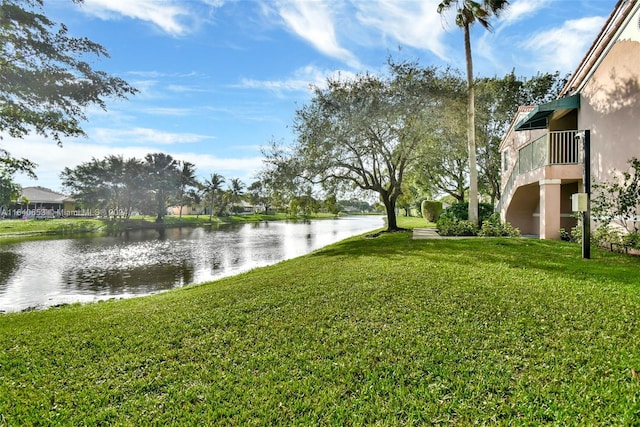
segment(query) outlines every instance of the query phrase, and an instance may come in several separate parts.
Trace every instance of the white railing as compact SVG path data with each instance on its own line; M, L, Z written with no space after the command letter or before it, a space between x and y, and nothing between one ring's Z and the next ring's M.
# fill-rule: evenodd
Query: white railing
M544 166L551 165L558 165L577 164L581 163L581 142L575 138L577 130L571 130L569 131L561 131L549 132L519 150L518 161L519 159L519 169L516 171L521 174L526 173Z
M516 179L518 175L526 173L548 165L559 165L582 164L582 146L580 141L576 139L577 130L571 130L569 131L559 131L549 132L520 149L514 166L507 182L501 193L501 198L498 205L498 210L500 210L504 201L510 197Z

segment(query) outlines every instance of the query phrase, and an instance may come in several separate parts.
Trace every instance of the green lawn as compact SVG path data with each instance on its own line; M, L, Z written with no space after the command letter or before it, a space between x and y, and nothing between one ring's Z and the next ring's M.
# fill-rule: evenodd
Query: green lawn
M208 284L190 287L148 297L0 316L0 425L110 424L139 425L450 425L637 425L640 419L640 382L633 372L640 371L640 259L593 250L591 261L581 259L579 245L526 239L467 239L411 240L410 233L394 233L371 239L357 236L306 256Z
M412 217L398 216L398 223L400 227L409 228L409 229L416 228L431 228L435 227L435 223L431 223L422 217Z
M96 219L85 219L73 218L71 219L39 220L33 219L26 220L16 219L6 219L0 220L0 237L9 237L44 234L69 234L93 232L97 232L105 230L109 222Z

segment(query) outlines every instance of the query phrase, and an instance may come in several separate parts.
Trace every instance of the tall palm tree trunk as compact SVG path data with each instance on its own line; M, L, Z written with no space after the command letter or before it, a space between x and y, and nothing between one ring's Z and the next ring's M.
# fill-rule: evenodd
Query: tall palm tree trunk
M467 118L467 128L469 167L469 196L468 219L474 224L478 225L478 177L476 161L475 126L475 104L472 57L470 38L470 24L465 22L464 29L464 39L467 71L468 93Z

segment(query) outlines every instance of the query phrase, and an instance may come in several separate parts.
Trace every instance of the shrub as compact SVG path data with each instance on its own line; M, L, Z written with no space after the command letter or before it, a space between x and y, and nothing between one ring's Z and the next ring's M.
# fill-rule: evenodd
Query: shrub
M610 182L594 183L594 197L592 197L592 212L595 218L605 224L615 223L625 228L630 234L634 234L639 233L638 224L635 220L638 215L638 208L640 205L640 160L634 157L628 161L629 167L625 172L619 173L614 171Z
M458 221L456 233L457 236L474 236L478 234L478 229L477 225L468 220Z
M468 220L460 220L449 213L441 215L436 224L436 228L439 234L445 236L475 236L478 232L477 226Z
M448 207L444 212L452 215L456 218L461 221L468 220L468 201L463 203L455 203ZM490 204L484 203L479 203L479 223L481 224L489 217L494 214L494 206Z
M514 237L520 237L520 230L514 227L508 222L503 223L500 221L499 214L495 213L483 221L481 228L478 233L479 236L486 237L499 237L503 236Z
M640 249L640 234L638 231L634 231L627 234L622 238L624 246L629 248L636 249Z
M442 202L425 200L421 204L421 212L424 219L430 222L436 222L439 218L442 212Z
M608 250L614 251L618 248L622 248L623 244L622 236L619 230L614 228L609 225L603 225L596 228L591 235L592 243L596 244L597 246L610 248Z
M568 242L572 241L571 238L571 233L566 230L565 228L561 228L560 231L560 238L562 241L566 241Z

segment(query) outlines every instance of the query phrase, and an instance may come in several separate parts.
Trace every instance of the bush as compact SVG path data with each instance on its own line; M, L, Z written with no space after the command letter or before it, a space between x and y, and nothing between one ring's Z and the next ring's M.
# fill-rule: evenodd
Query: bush
M591 243L601 247L607 248L613 252L628 252L629 249L640 249L640 233L636 231L628 232L622 228L614 227L607 225L603 225L596 228L591 235Z
M564 228L560 229L560 240L576 243L580 243L582 240L582 217L581 213L577 212L572 215L572 216L577 222L576 226L571 228L569 231ZM594 240L593 232L591 238L593 242Z
M478 232L478 226L467 220L459 220L449 213L441 215L436 224L436 228L439 234L443 236L475 236Z
M629 248L636 249L640 249L640 234L638 231L634 231L627 234L622 238L624 246Z
M456 219L462 221L468 220L468 201L463 203L455 203L448 207L444 212L444 213L453 215ZM478 209L479 211L479 223L481 224L489 217L494 214L494 206L490 204L484 203L479 203Z
M521 234L519 229L514 227L508 222L503 223L500 221L499 214L495 213L486 219L485 219L479 232L478 231L478 235L482 237L520 237Z
M421 211L423 218L429 222L436 222L439 218L442 212L442 202L425 200L421 204Z
M508 223L502 223L497 212L491 215L485 219L480 229L474 224L467 220L460 220L449 213L444 213L436 223L436 228L439 234L443 236L473 236L477 235L483 237L520 237L521 234L519 229L514 227Z
M479 227L468 220L468 202L463 203L455 203L448 207L440 217L436 224L436 228L439 234L445 236L473 236L478 235ZM479 203L479 219L480 225L494 214L494 209L492 205L484 203Z

